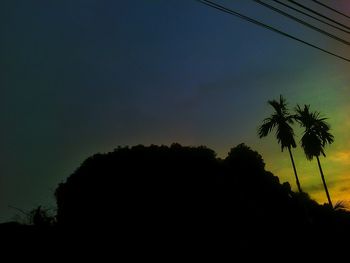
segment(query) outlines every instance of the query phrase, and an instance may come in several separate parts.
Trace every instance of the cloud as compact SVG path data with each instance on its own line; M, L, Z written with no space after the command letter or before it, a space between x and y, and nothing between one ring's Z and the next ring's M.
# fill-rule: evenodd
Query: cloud
M338 151L329 156L329 158L331 161L338 162L344 164L350 164L350 151Z
M350 186L345 186L343 187L342 187L337 191L342 192L350 192Z
M322 184L319 184L315 185L305 186L304 185L303 190L310 193L317 193L321 191L324 191L324 188Z

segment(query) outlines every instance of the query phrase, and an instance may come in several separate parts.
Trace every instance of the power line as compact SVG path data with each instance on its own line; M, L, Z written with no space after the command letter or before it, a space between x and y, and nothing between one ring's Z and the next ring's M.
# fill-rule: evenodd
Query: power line
M316 16L311 15L294 7L282 2L278 0L271 0L277 3L295 11L304 15L320 22L327 25L344 32L350 34L350 31L348 31L340 27L334 25L316 17Z
M333 56L348 62L350 62L350 59L344 57L327 50L308 42L301 39L293 36L280 30L249 17L244 15L225 7L208 0L195 0L197 1L208 6L218 10L229 14L235 16L252 23L274 32L299 42L316 49Z
M350 18L350 16L347 15L327 5L321 2L316 0L311 0L314 2L322 6L335 12L345 17Z
M344 24L339 22L324 15L318 12L317 12L310 8L297 2L293 0L287 0L290 2L304 9L321 17L326 19L326 20L330 21L347 29L350 29L350 27L349 27Z
M350 45L350 42L349 42L342 38L340 38L332 34L317 27L310 24L305 21L287 13L279 9L260 0L252 0L255 2L266 7L291 19L298 22L299 23L306 26L327 36L334 39L347 45Z

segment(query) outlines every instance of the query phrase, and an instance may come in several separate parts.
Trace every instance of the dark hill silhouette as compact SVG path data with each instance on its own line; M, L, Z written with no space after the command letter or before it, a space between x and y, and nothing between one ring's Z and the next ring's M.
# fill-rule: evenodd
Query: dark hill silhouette
M260 155L243 144L233 147L225 159L217 158L214 151L205 147L185 147L178 144L169 146L150 146L120 147L109 153L95 155L89 158L64 182L59 185L55 193L57 202L57 216L53 227L46 224L45 213L38 207L36 215L41 227L31 227L29 233L37 230L41 233L51 233L44 238L52 238L64 244L68 242L87 243L92 246L118 244L118 249L125 250L154 252L165 251L169 254L177 254L184 250L193 250L195 246L208 249L216 248L237 253L248 250L272 252L298 250L300 253L324 246L326 241L329 254L334 249L339 250L343 244L335 241L350 234L350 214L343 209L333 209L327 205L319 205L304 193L294 193L288 183L280 183L278 177L265 170L265 163ZM19 229L18 225L10 224L12 229ZM0 229L10 229L5 224Z

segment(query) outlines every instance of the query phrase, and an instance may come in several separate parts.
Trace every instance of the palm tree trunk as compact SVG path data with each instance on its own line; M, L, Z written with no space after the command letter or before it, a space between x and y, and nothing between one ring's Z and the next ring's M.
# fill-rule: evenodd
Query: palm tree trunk
M296 178L296 182L299 192L303 192L302 191L299 180L298 178L296 169L293 157L290 146L288 148L292 164L294 172Z
M318 164L318 165L320 172L322 180L324 186L328 201L329 205L333 208L332 202L329 194L327 186L325 180L324 176L318 156L316 156Z

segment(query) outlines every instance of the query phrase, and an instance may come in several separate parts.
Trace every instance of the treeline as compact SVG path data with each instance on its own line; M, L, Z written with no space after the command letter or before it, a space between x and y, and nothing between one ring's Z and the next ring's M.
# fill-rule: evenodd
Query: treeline
M36 217L37 225L30 229L32 234L35 229L49 239L52 235L67 242L71 241L73 236L78 237L79 242L83 241L98 245L111 239L107 244L121 243L123 247L169 249L180 245L231 246L237 250L241 248L286 249L297 239L301 247L315 247L322 244L327 239L335 239L341 236L350 234L350 214L344 209L333 209L327 205L319 205L304 193L294 193L288 183L280 183L278 177L265 170L265 164L261 156L244 144L232 148L225 159L217 158L214 151L205 147L185 147L178 144L169 146L148 146L120 147L109 153L95 155L85 160L75 172L59 185L55 193L57 204L57 214L54 220L40 219L40 215L45 216L41 209L37 210ZM103 235L108 235L110 239L105 239Z
M205 147L184 147L178 144L168 146L148 146L122 147L106 154L97 154L87 159L64 183L60 184L56 191L57 207L57 225L63 229L87 229L98 232L102 230L112 233L116 232L120 237L131 242L134 238L145 239L153 238L157 241L192 240L216 240L230 237L242 244L254 246L265 246L264 239L269 238L276 247L283 247L295 238L304 237L300 242L317 244L326 237L335 238L346 233L350 234L350 214L341 208L333 209L327 205L319 205L304 193L294 193L287 182L281 184L277 176L265 170L265 164L261 156L244 144L232 148L225 159L218 159L214 151Z

